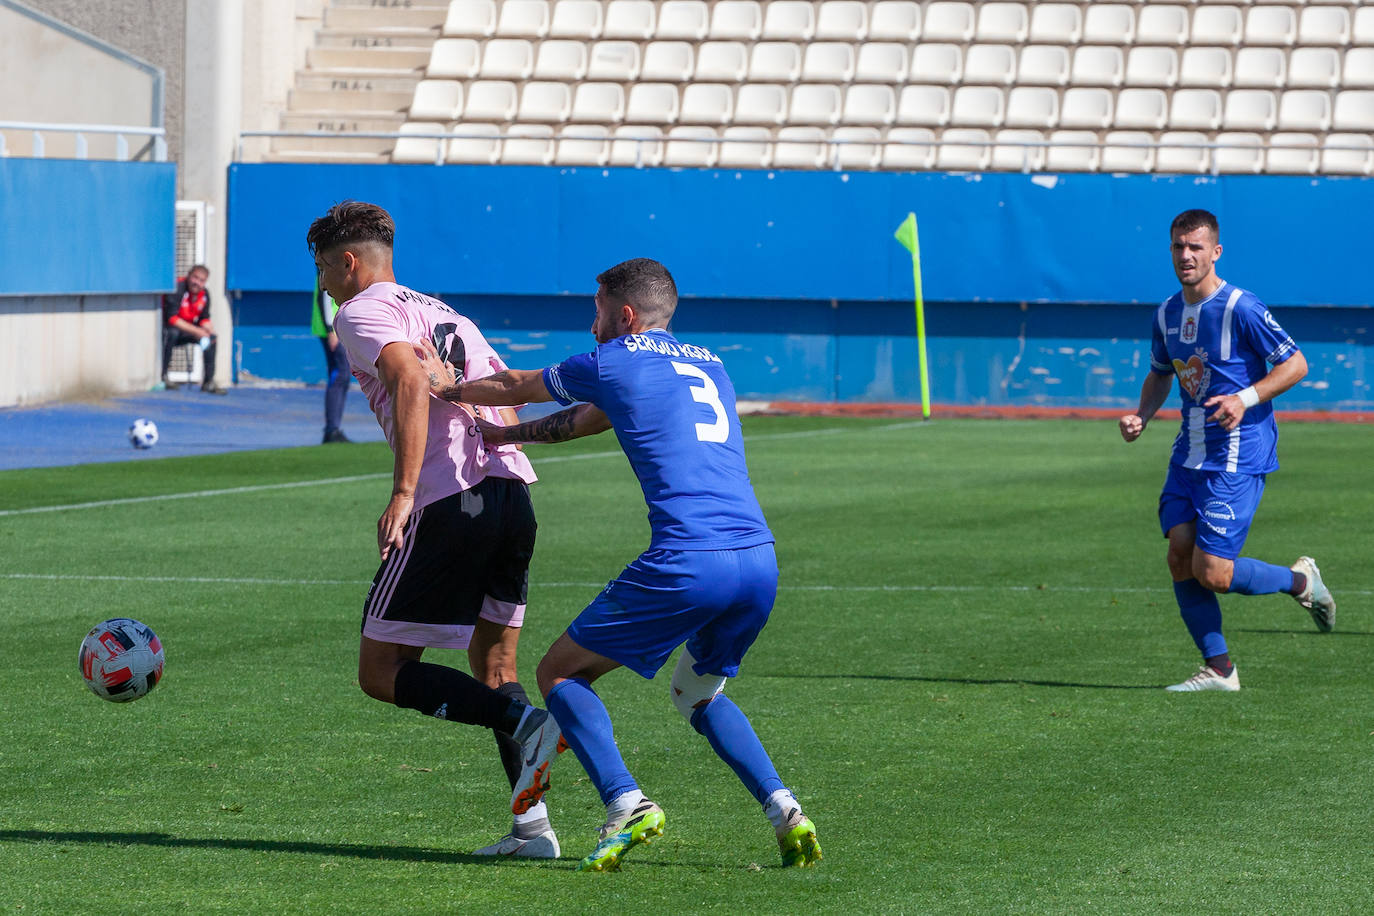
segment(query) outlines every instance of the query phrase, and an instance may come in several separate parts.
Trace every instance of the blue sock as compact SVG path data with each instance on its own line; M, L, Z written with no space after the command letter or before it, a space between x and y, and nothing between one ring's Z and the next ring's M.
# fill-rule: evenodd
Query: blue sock
M1293 581L1293 572L1290 568L1266 563L1245 557L1239 557L1234 562L1233 577L1228 592L1249 595L1258 595L1291 592Z
M761 804L775 791L784 787L770 759L743 712L730 699L719 693L705 706L694 711L690 721L693 727L706 738L717 755L726 763Z
M581 763L606 804L620 794L637 789L637 784L627 769L615 742L612 724L605 706L586 680L570 679L558 683L545 698L547 708L559 724L564 739Z
M1227 653L1226 643L1221 633L1221 613L1217 596L1193 579L1175 583L1173 587L1184 623L1204 658L1219 656Z

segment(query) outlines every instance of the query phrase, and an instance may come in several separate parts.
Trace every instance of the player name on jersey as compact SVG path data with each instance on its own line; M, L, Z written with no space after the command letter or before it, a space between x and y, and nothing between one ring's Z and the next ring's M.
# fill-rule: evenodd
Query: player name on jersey
M629 353L648 352L676 357L685 357L720 363L720 358L705 348L695 345L654 338L644 334L633 334L625 336L625 348Z

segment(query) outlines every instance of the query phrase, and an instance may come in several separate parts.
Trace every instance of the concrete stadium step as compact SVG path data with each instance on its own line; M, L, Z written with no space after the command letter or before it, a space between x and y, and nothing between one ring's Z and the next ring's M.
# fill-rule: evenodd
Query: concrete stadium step
M408 110L413 100L413 92L392 92L341 90L330 91L292 90L289 96L288 109L293 113L312 111L335 113L343 117L365 117L378 116L385 117L391 114Z
M286 131L327 131L337 133L376 132L398 132L406 117L400 114L387 117L356 117L342 118L332 112L288 112L281 115L280 129Z
M344 91L355 92L412 93L420 78L416 75L395 75L377 76L373 71L340 70L298 71L296 78L295 89L305 91L334 92Z
M419 5L386 7L374 6L370 3L351 4L337 3L326 9L324 19L325 28L359 29L380 34L383 30L393 28L418 28L433 29L437 35L445 20L448 12L448 4Z
M329 152L309 150L292 150L285 149L265 153L259 161L263 162L324 163L333 163L384 164L390 162L390 153L369 153L348 151L342 152Z
M430 48L313 48L309 50L307 60L310 69L338 68L384 71L423 71L429 61Z
M333 49L374 49L378 48L397 49L430 49L439 35L438 31L404 29L390 30L386 32L370 32L359 30L332 30L326 29L317 33L314 47Z
M397 142L393 139L356 137L345 134L341 134L336 137L273 137L269 148L273 153L286 151L337 154L389 154Z

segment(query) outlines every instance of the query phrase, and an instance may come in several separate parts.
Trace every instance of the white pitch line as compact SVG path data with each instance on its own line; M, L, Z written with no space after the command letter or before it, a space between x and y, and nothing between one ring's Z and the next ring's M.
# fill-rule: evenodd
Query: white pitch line
M165 501L241 494L294 488L329 485L387 478L392 476L389 471L343 477L198 491L104 500L73 504L62 504L16 509L0 510L0 518L62 511L87 509ZM573 455L540 456L537 465L623 456L622 450L616 450ZM759 441L828 435L846 431L838 428L823 429L747 437L745 441ZM901 423L875 428L879 431L904 427L913 424Z

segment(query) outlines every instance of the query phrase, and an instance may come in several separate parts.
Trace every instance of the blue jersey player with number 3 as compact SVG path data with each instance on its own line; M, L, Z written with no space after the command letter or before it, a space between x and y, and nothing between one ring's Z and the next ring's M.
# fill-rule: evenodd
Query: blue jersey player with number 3
M745 715L722 691L770 616L778 581L773 541L748 476L732 384L719 357L705 348L678 341L667 329L678 303L675 283L663 264L634 258L599 274L593 331L598 347L541 371L509 370L464 383L426 341L415 344L436 394L449 401L496 406L555 400L571 408L547 417L507 427L478 424L488 444L562 441L613 429L641 485L652 531L650 547L613 580L558 638L538 666L539 686L568 746L575 752L608 808L598 845L578 866L580 870L616 870L628 849L662 833L666 815L642 793L618 751L608 712L591 684L621 665L651 679L678 646L686 643L670 681L671 701L756 797L773 825L785 866L810 866L822 857L814 826L782 781ZM551 738L527 759L513 805L516 809L541 797L557 746Z
M1152 331L1151 366L1142 387L1137 412L1119 418L1119 429L1126 442L1135 441L1167 398L1177 377L1182 405L1182 421L1159 502L1160 527L1168 541L1167 558L1181 615L1204 660L1194 675L1166 689L1173 691L1240 690L1239 678L1221 630L1221 612L1216 593L1290 594L1310 613L1320 631L1329 632L1334 626L1335 602L1311 557L1301 557L1290 569L1240 555L1269 473L1277 469L1277 431L1271 401L1304 378L1308 364L1297 346L1256 296L1220 279L1213 266L1222 253L1217 219L1206 210L1188 210L1175 217L1170 229L1173 266L1183 289L1158 307Z

